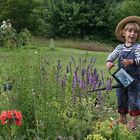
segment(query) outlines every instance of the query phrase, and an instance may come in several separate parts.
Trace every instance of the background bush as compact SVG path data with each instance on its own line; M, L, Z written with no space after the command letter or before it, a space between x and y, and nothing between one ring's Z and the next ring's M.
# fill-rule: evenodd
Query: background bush
M20 33L16 33L18 32L12 27L7 27L4 29L0 29L0 47L10 48L21 47L27 45L31 40L31 35L28 29L22 29Z

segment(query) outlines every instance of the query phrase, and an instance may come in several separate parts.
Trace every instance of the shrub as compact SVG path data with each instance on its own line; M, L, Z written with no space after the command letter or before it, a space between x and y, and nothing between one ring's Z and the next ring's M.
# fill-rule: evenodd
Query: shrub
M97 139L99 140L99 139L102 140L121 140L119 139L124 140L136 140L136 137L131 133L127 130L125 126L120 124L114 125L108 120L101 122L97 122L94 128L94 132L91 136L91 134L87 136L88 137L84 139L87 140L97 140ZM98 138L96 139L94 138Z
M18 35L15 29L11 27L7 27L3 29L0 29L0 47L11 48L20 47L28 44L31 40L31 35L28 29L23 29Z

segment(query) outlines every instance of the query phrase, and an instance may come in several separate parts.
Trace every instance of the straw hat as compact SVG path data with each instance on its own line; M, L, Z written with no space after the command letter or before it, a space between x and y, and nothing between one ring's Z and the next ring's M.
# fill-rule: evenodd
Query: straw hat
M116 36L120 41L124 42L124 39L122 35L122 31L126 24L130 22L136 22L140 27L140 17L138 16L131 16L127 17L120 21L116 28ZM139 40L140 38L140 33L138 38Z

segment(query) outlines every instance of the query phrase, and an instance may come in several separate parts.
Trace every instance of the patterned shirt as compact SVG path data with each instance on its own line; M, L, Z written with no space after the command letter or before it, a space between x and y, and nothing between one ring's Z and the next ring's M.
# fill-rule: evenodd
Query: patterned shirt
M132 51L133 46L127 47L123 44L119 44L109 56L108 56L106 61L109 62L107 61L113 62L117 59L122 50L128 52ZM136 58L134 60L135 64L139 66L140 64L140 44L133 44L138 46L135 47L134 53Z

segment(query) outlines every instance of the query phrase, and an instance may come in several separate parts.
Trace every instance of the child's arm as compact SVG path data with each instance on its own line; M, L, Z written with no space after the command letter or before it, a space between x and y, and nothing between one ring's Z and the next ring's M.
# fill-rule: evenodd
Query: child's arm
M120 45L118 45L112 53L108 55L110 56L107 57L106 63L106 67L109 69L113 67L115 65L113 63L119 55L120 51L122 50L122 46Z
M135 54L136 58L134 60L134 64L138 66L140 66L140 44L138 44L137 48L135 50Z
M107 69L111 69L114 65L112 62L108 61L106 64Z
M109 53L109 57L108 55L106 62L111 61L109 62L114 62L118 56L119 54L122 50L122 45L118 45L110 55Z

